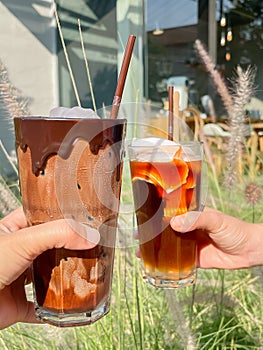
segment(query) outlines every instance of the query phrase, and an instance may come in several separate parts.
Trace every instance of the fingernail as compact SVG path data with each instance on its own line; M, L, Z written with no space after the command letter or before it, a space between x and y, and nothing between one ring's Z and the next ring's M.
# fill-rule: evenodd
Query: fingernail
M173 217L170 222L171 225L174 230L179 232L181 233L185 233L190 231L193 230L193 227L198 218L200 214L200 212L198 211L190 211L185 214Z
M100 234L98 230L89 226L85 224L82 224L86 232L86 239L91 243L95 245L97 245L99 243L100 239Z
M182 230L185 232L190 231L194 229L194 225L196 222L200 214L200 212L198 211L190 211L185 214L185 219L182 226Z
M100 233L97 229L86 224L75 220L76 219L69 218L71 219L67 219L67 222L70 227L88 241L93 244L96 245L99 243L100 239Z
M11 231L5 226L1 224L0 225L0 230L6 233L11 233Z
M174 230L177 231L182 232L182 228L184 224L185 218L185 216L183 215L179 215L181 216L176 216L171 219L170 223Z

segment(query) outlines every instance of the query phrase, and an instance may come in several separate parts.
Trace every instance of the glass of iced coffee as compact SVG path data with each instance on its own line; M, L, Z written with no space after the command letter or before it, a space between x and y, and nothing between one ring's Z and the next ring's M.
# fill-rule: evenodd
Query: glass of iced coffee
M126 125L126 119L110 119L70 117L32 117L26 116L14 118L16 141L16 147L18 160L20 189L24 211L29 225L37 225L44 222L62 218L77 221L99 231L101 238L99 244L90 250L80 250L52 249L45 252L35 259L32 266L33 288L37 318L44 322L61 327L91 324L109 312L110 304L111 286L114 258L115 236L117 223L121 183L123 152L123 143L125 135Z
M142 259L144 279L153 286L163 288L175 288L195 283L196 273L196 242L191 234L183 234L175 232L170 225L170 220L174 216L193 211L201 211L200 197L202 156L202 145L198 142L190 141L183 143L176 143L172 141L158 138L146 138L144 139L133 139L128 149L135 211L137 220L141 259Z

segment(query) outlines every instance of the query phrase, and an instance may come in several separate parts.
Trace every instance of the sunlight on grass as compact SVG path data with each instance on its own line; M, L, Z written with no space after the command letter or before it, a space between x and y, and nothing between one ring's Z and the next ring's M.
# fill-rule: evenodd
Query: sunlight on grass
M144 283L141 274L140 262L135 255L136 243L132 237L134 219L132 214L133 210L128 165L126 161L123 176L122 201L119 230L119 240L116 252L110 313L101 320L90 326L60 329L49 325L36 325L18 324L4 330L0 334L0 348L4 350L50 350L54 349L95 350L124 350L128 349L143 350L174 350L194 349L207 350L232 349L257 350L262 348L263 340L263 307L262 303L263 281L263 271L262 267L232 271L212 270L198 270L196 287L191 286L176 290L158 290ZM206 200L207 205L248 221L263 222L262 199L253 207L245 200L245 187L251 180L249 173L245 169L242 180L231 193L222 187L220 175L217 179L208 172L209 188ZM260 174L261 165L258 172L253 180L262 188L262 180Z

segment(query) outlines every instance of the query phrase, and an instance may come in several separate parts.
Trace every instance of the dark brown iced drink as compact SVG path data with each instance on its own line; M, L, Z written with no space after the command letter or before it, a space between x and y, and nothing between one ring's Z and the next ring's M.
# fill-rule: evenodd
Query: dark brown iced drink
M33 263L33 279L36 309L37 317L45 322L60 326L72 326L92 323L106 314L109 310L115 239L120 193L123 150L123 142L125 134L126 121L122 119L114 119L47 118L41 117L21 117L15 119L16 146L18 159L20 187L23 206L29 225L37 225L44 222L62 218L73 219L96 229L100 232L101 240L97 246L89 250L77 250L55 249L49 250L40 255Z
M193 235L184 235L173 230L169 223L173 216L184 214L192 210L198 213L201 209L201 180L202 158L202 147L199 142L177 143L159 138L146 139L133 140L134 144L129 146L130 166L135 210L137 220L141 259L143 264L143 276L146 282L158 288L177 288L195 283L196 275L196 241Z

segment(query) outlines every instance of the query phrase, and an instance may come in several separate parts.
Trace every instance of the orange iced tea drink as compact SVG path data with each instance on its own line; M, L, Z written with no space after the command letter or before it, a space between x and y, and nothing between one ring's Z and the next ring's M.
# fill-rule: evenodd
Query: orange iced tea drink
M180 145L165 141L163 145L155 146L133 146L129 147L130 165L134 202L138 228L140 247L140 252L143 264L144 276L147 282L157 287L174 288L191 284L195 281L196 257L196 242L191 234L184 235L176 232L171 228L170 221L173 216L182 214L193 210L198 212L200 205L201 170L202 159L200 143L196 142Z

